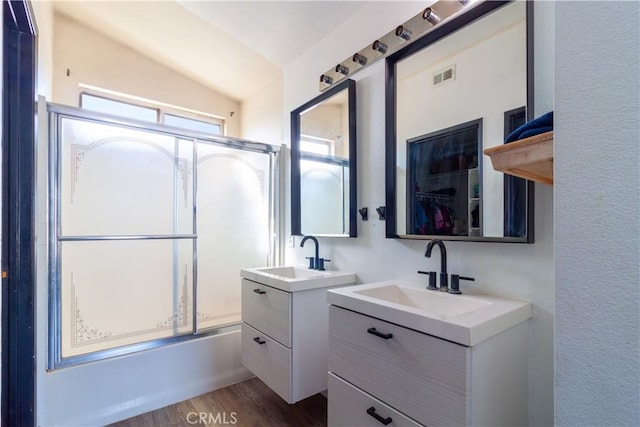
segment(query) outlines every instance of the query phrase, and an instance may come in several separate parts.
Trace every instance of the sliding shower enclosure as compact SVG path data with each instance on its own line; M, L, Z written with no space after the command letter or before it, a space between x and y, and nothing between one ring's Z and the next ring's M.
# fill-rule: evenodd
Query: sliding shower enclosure
M165 126L117 118L49 104L50 147L49 205L50 323L50 369L127 353L225 330L240 322L240 268L273 264L276 246L276 206L279 159L279 147L230 138L204 135Z

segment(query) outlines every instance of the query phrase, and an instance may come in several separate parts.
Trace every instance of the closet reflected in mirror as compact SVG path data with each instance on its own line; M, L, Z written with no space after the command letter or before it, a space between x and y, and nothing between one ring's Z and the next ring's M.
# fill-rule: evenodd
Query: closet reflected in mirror
M292 132L291 151L292 235L306 235L348 237L356 237L356 181L355 90L355 81L346 80L291 112L291 128Z
M422 239L438 238L452 240L532 242L533 185L524 180L495 172L482 150L503 143L506 134L525 121L531 112L531 62L528 31L529 27L530 2L483 2L387 58L387 224L387 237Z
M481 236L482 232L480 193L478 160L481 156L482 118L474 121L407 140L407 168L408 182L413 185L407 187L408 219L407 229L408 234L425 235Z

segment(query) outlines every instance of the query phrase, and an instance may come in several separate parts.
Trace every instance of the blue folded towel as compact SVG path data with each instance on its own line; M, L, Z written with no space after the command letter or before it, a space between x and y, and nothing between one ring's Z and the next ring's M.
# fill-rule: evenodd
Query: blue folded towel
M553 110L541 116L522 125L509 134L505 140L505 144L511 142L553 130Z

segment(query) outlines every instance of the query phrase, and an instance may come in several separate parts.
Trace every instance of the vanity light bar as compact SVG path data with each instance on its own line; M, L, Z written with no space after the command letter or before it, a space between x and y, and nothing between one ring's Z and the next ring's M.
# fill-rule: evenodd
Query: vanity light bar
M433 28L444 21L452 18L481 2L476 0L461 0L457 1L441 0L432 4L404 23L346 59L321 75L319 81L319 87L321 92L331 87L365 67L411 43L427 33Z

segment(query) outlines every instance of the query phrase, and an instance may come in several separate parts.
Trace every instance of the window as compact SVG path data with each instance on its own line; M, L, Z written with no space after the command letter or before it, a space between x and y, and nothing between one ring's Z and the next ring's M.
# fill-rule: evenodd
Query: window
M301 135L300 146L300 150L305 153L310 154L316 154L320 155L329 156L333 155L333 141L328 139L322 138L317 137L309 135Z
M193 119L178 116L170 114L164 114L164 124L171 126L187 129L210 134L220 135L222 130L220 124L211 123Z
M154 122L158 122L158 110L113 100L83 93L81 96L81 108L113 115L125 116L134 119Z
M181 108L158 102L91 87L89 92L82 92L80 96L80 108L100 112L107 114L122 116L133 119L157 123L163 123L169 126L181 128L212 135L224 135L224 120L209 114ZM105 92L109 97L105 97L103 93L95 94L99 92ZM84 88L87 85L80 85Z

